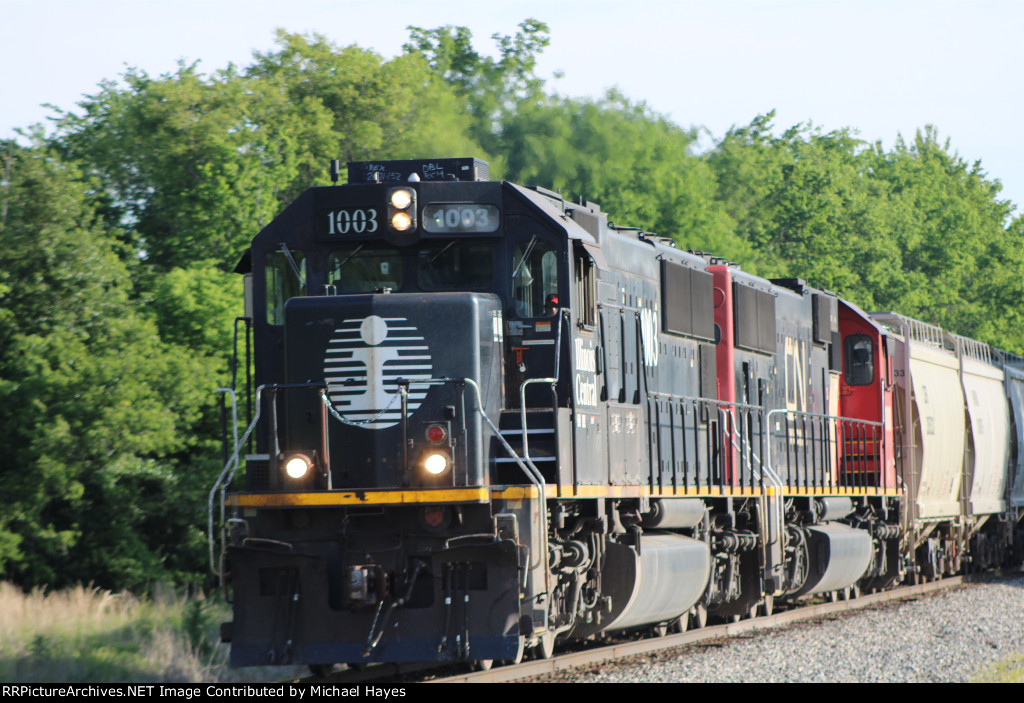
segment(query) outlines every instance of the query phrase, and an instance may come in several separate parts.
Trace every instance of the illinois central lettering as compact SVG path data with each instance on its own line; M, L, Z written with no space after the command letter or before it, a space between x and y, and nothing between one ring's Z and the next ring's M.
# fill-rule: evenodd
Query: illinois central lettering
M574 339L576 366L576 370L583 371L596 372L596 353L594 348L589 348L585 346L585 341L581 339Z
M574 342L576 372L574 379L574 398L577 406L597 406L598 398L596 376L596 349L586 346L585 340L577 338Z

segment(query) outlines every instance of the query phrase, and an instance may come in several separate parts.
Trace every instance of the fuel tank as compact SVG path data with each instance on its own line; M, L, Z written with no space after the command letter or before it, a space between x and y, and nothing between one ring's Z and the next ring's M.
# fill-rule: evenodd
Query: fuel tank
M806 527L808 566L808 576L803 585L795 595L806 595L837 590L853 585L864 573L870 564L872 553L872 542L870 534L862 530L855 529L840 523L822 523Z
M711 556L707 543L673 533L654 533L642 535L640 553L626 545L610 543L607 554L608 558L603 577L606 590L612 594L613 620L604 628L611 630L624 629L671 620L688 611L703 595L710 576Z

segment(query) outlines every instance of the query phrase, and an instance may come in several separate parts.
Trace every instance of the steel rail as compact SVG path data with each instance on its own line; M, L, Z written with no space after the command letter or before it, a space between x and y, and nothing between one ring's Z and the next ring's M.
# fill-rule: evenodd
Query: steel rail
M918 585L904 586L891 590L859 596L855 599L804 606L774 614L722 625L711 626L668 636L618 643L583 651L561 654L549 659L528 661L516 665L434 679L430 683L500 683L556 674L570 669L642 655L649 654L705 641L732 637L753 631L773 628L838 613L858 610L876 604L908 598L961 586L970 581L962 575Z

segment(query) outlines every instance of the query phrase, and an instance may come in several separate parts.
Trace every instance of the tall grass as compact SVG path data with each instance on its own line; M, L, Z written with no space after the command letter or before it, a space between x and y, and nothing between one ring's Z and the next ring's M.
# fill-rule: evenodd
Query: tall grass
M225 606L217 605L201 596L187 597L167 592L145 599L81 586L58 592L33 591L27 594L7 583L0 584L0 680L22 682L199 682L238 678L227 667L226 648L219 643L216 634L217 624L228 616Z
M971 682L982 683L1024 683L1024 653L1017 653L985 667L973 678Z

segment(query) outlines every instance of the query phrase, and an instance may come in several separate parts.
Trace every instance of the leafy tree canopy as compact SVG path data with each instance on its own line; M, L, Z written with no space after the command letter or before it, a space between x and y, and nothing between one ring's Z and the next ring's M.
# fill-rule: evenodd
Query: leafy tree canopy
M81 114L63 114L52 142L66 157L80 163L98 180L108 219L122 230L122 237L149 268L161 271L188 267L199 261L214 260L229 271L255 234L306 187L327 184L327 164L331 159L410 158L431 151L479 153L480 148L464 135L469 122L454 95L420 57L404 56L386 62L372 52L357 47L337 48L321 37L310 38L279 32L279 51L256 55L254 64L243 71L233 66L207 77L199 74L195 65L181 65L176 72L156 79L134 68L124 76L124 84L109 81L80 103Z
M506 117L520 108L544 97L544 82L535 75L536 58L550 43L549 30L546 24L534 19L529 19L520 23L518 32L513 36L496 33L490 38L497 43L500 58L496 60L480 54L473 48L471 31L465 27L446 26L428 30L410 25L410 41L403 46L407 54L424 58L430 67L465 103L472 118L471 135L492 157L503 158L500 142L495 139L502 131ZM498 162L492 172L500 173L502 162Z
M1020 289L1021 221L1011 221L1011 203L999 198L1000 184L989 180L979 164L967 165L931 127L918 132L912 145L899 140L891 151L858 140L849 129L826 132L802 124L774 137L770 113L731 131L706 157L719 185L718 198L737 226L737 233L754 247L754 268L764 276L799 276L818 286L833 289L866 309L896 311L1016 350L1024 348L1024 327L1009 301Z
M206 479L210 470L189 460L198 444L189 438L215 380L211 367L182 348L162 343L152 322L133 308L129 273L88 198L93 187L76 168L44 148L19 148L9 143L5 146L7 174L0 231L0 384L0 456L4 456L0 484L6 503L0 522L0 572L28 584L98 583L136 587L161 574L188 573L198 564L181 560L180 544L195 540L198 497L181 488L191 469Z

